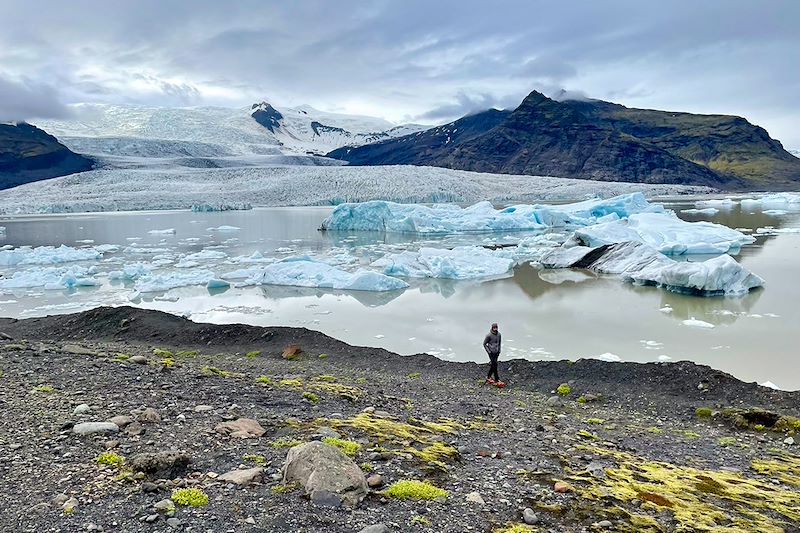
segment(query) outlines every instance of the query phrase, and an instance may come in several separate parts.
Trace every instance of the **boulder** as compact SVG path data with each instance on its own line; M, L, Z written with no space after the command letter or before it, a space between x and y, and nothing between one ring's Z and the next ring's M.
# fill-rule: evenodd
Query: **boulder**
M218 424L215 428L215 432L225 435L229 435L233 437L246 438L254 438L261 437L265 432L264 428L254 419L242 418L233 421L229 421Z
M260 467L256 467L248 469L241 469L233 470L219 476L218 480L239 485L245 485L256 482L261 481L264 473L264 469Z
M317 491L325 491L338 495L344 505L354 506L366 496L368 489L365 477L361 469L346 455L339 448L317 441L313 441L291 448L288 453L286 461L283 467L283 483L299 482L304 486L306 493L311 494Z
M85 435L118 433L120 427L110 422L85 422L83 423L75 424L72 429L74 434L85 436Z
M174 451L166 451L150 453L141 453L130 457L128 464L132 470L144 473L153 479L172 479L184 474L187 466L193 460L186 452Z

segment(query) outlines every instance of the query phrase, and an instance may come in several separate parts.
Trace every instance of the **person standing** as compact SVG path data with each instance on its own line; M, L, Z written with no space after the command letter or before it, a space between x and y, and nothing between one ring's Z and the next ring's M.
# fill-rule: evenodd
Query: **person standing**
M499 331L497 323L493 323L489 332L484 339L483 346L487 353L490 359L490 369L486 379L486 384L495 385L501 388L505 386L504 382L500 380L498 373L498 361L501 350L501 335Z

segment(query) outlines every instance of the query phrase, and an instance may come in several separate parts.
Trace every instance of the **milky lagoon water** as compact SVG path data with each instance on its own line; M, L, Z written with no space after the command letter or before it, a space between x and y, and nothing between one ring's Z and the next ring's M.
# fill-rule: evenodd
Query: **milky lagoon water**
M410 289L386 293L349 292L269 286L210 291L204 287L183 287L130 300L133 285L101 279L101 286L61 291L34 289L0 291L0 316L21 318L71 312L102 305L133 305L183 315L202 322L300 326L318 330L352 344L382 347L402 354L427 353L452 361L484 361L481 340L490 322L498 322L505 339L502 359L576 359L610 353L625 361L690 360L722 369L746 381L771 381L785 389L800 389L799 353L800 337L800 234L757 235L756 243L744 247L736 259L766 280L766 287L741 298L702 298L672 293L654 287L639 287L580 271L541 271L524 263L507 277L488 281L411 280ZM479 242L514 242L527 234L432 238L372 233L345 233L316 231L331 208L267 208L225 213L149 212L14 217L0 220L7 229L0 245L65 245L76 247L102 244L159 248L168 257L213 248L231 256L261 253L280 256L304 254L323 257L347 251L365 265L386 252L427 245L442 247ZM709 220L735 228L800 227L800 212L777 215L745 211L738 204L713 216L679 213L694 206L694 200L663 202L688 221ZM151 261L154 256L121 252L107 254L98 265L100 271L116 270L126 263ZM241 267L221 261L205 266L218 274ZM715 325L711 328L696 328L682 324L689 317ZM153 235L148 231L175 228L175 235ZM223 225L239 227L239 231L208 231ZM0 272L9 277L12 268Z

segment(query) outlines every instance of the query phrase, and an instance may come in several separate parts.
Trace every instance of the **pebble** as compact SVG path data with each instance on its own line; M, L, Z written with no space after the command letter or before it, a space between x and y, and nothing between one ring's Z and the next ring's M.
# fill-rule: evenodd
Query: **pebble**
M61 506L65 513L72 513L78 505L78 501L75 497L71 497L65 501L62 506Z
M174 518L171 518L167 519L166 524L167 522L168 526L174 529L177 529L181 527L181 522L179 519L172 517Z
M125 415L120 415L111 418L108 421L115 424L121 428L125 427L133 422L133 417Z
M155 409L151 408L147 408L142 411L136 415L137 421L143 423L161 423L161 417L159 413Z
M603 529L607 529L613 527L613 523L611 521L607 520L603 520L596 523L596 526Z
M481 495L477 492L472 492L466 495L466 501L483 505L485 504L485 502Z
M160 517L156 514L153 514L146 516L144 520L145 522L150 523L155 522Z
M157 512L166 513L174 513L175 509L175 504L169 499L164 499L153 505L153 509Z
M135 364L140 364L142 365L147 364L147 358L143 356L139 355L136 355L129 358L128 361Z
M378 474L372 474L367 479L367 483L370 488L374 488L379 487L383 485L384 481L382 476Z
M787 437L783 442L784 444L789 445L793 445L795 442L794 438L790 436L791 437Z
M82 415L90 413L92 409L90 405L85 403L79 405L75 407L73 411L73 415Z
M534 525L539 522L539 518L531 508L525 508L523 511L523 520L526 524L530 525Z
M245 485L256 482L261 481L265 470L261 467L255 467L248 469L241 469L233 470L219 476L218 480L239 485Z
M368 526L359 531L359 533L388 533L389 531L388 527L382 523Z
M110 422L83 422L75 425L72 429L73 433L80 435L104 434L111 433L115 433L119 431L119 426Z
M574 488L569 484L565 482L561 481L556 481L554 485L554 491L558 493L565 493L574 491Z
M205 412L213 410L213 407L210 405L198 405L194 407L194 412Z

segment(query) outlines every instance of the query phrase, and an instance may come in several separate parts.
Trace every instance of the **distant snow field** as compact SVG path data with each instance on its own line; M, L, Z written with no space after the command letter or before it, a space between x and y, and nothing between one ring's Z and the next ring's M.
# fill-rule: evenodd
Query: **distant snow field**
M460 202L472 203L484 200L495 202L580 199L599 195L606 197L638 191L649 197L663 195L709 193L710 189L703 187L591 181L561 178L479 173L432 167L400 166L360 167L335 166L283 166L285 167L194 168L154 168L101 169L29 184L0 192L0 214L27 214L171 209L189 209L199 204L221 207L241 205L274 206L330 205L379 199L408 203Z

